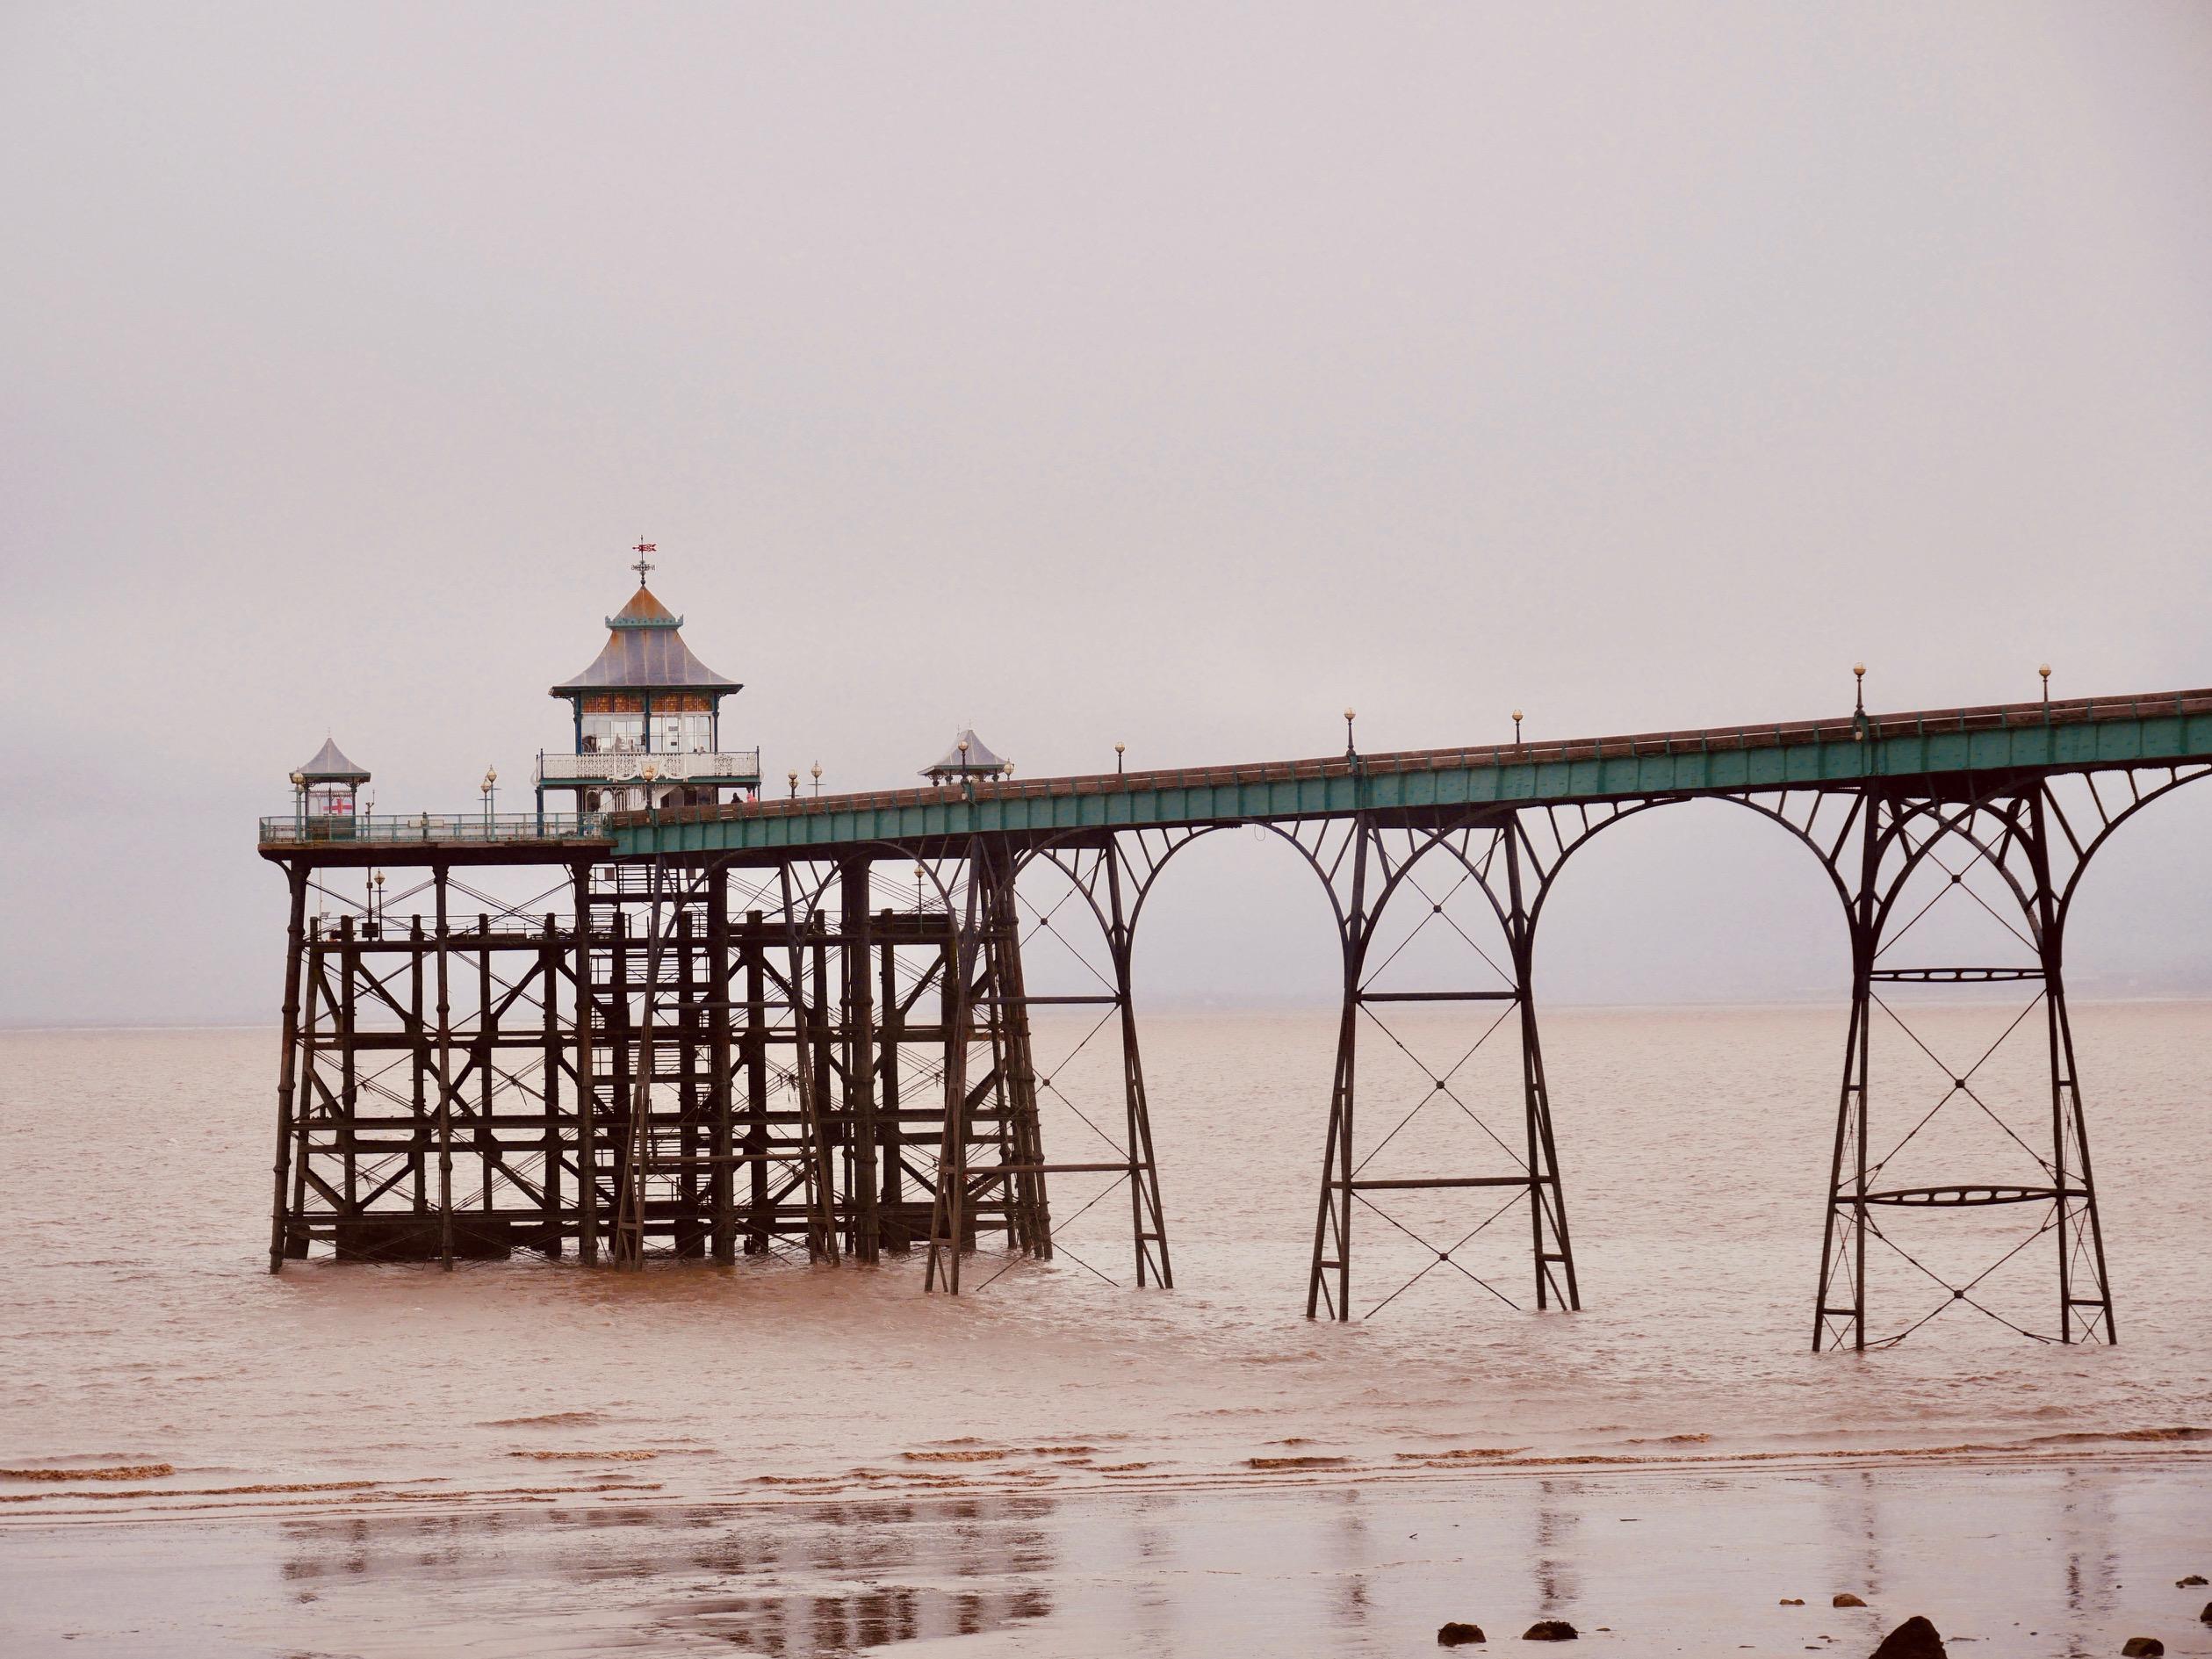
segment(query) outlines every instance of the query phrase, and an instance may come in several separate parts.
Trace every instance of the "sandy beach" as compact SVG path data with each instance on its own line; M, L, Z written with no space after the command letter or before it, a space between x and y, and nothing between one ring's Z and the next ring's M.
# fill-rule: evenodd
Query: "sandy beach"
M1638 1655L1820 1651L1862 1656L1910 1613L1928 1615L1956 1652L2007 1659L2116 1654L2129 1635L2160 1636L2169 1655L2212 1653L2212 1628L2196 1621L2207 1591L2173 1583L2212 1561L2212 1462L2164 1451L2136 1454L1732 1467L1491 1472L1282 1471L1120 1491L1010 1489L1003 1480L961 1496L665 1502L619 1478L530 1493L370 1492L178 1498L177 1512L112 1521L76 1491L32 1525L0 1527L0 1626L11 1654L410 1655L634 1653L1165 1655L1379 1655L1428 1652L1445 1619L1479 1623L1495 1649L1541 1618L1571 1620L1591 1651ZM1864 1608L1832 1607L1839 1592L1861 1596Z

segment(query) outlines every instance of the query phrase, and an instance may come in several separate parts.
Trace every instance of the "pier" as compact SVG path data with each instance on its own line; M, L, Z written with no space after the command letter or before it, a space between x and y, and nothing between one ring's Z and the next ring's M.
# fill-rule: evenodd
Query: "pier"
M1304 1311L1338 1321L1376 1311L1404 1288L1356 1280L1356 1240L1384 1227L1496 1302L1567 1312L1580 1308L1564 1136L1553 1111L1531 971L1544 905L1574 854L1614 824L1668 804L1718 798L1761 815L1821 863L1848 924L1851 980L1810 1334L1814 1350L1891 1344L1918 1324L1869 1323L1869 1252L1898 1249L1953 1302L2000 1317L1905 1251L1888 1230L1895 1213L2016 1208L2053 1269L2049 1324L2021 1334L2058 1343L2115 1341L2114 1304L2065 993L2064 924L2083 873L2123 822L2212 767L2212 689L1888 713L1553 741L1362 754L1349 710L1344 754L1253 764L1019 779L970 732L911 790L761 797L759 751L722 748L720 702L741 688L699 665L651 592L641 583L592 669L552 689L573 704L577 754L539 757L533 811L475 815L356 813L352 794L368 777L332 745L294 775L295 811L261 821L258 848L290 883L270 1268L324 1248L342 1260L500 1259L519 1250L630 1267L661 1255L727 1263L772 1252L822 1263L921 1254L924 1288L959 1294L980 1250L1042 1259L1056 1254L1055 1178L1105 1178L1127 1218L1127 1272L1140 1288L1175 1283L1129 966L1147 898L1175 855L1203 836L1240 827L1277 837L1326 889L1344 965L1334 1075L1315 1081L1314 1222ZM1961 985L2016 988L2022 1006L1999 1043L2039 1046L2050 1112L2031 1136L1999 1122L1975 1093L1988 1054L1938 1057L1913 1031L1916 1001ZM1118 1049L1119 1091L1092 1147L1047 1146L1039 1107L1056 1084L1034 1052L1033 1010L1082 1009L1093 1041ZM1451 1055L1421 1058L1425 1087L1377 1095L1368 1079L1378 1048L1413 1059L1420 1020L1447 1010L1518 1055L1513 1098L1468 1100ZM2007 1163L1907 1180L1886 1172L1939 1111L1979 1109L2010 1136ZM1920 918L1940 905L1979 906L2003 931L2005 949L1971 962L1914 954ZM1041 928L1086 934L1097 985L1076 995L1032 994L1022 955ZM1464 1154L1379 1167L1374 1160L1419 1114L1457 1112L1483 1130ZM1455 934L1471 972L1413 982L1393 966L1422 928ZM1517 1286L1475 1275L1457 1252L1495 1227L1526 1240ZM1877 1076L1870 1035L1878 1021L1903 1030L1934 1064L1913 1075ZM525 875L537 897L515 905L488 896L486 869Z

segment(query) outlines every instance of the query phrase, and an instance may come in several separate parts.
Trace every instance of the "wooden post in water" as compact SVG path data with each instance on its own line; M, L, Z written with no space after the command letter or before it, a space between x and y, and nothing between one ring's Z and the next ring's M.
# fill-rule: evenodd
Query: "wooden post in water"
M436 1043L438 1095L436 1122L439 1172L439 1239L441 1265L445 1271L451 1271L453 1261L450 1042L451 1038L449 960L448 868L443 864L434 865L436 1039Z
M537 970L541 996L541 1064L544 1080L542 1106L544 1111L542 1232L539 1247L543 1254L556 1259L564 1253L564 1230L561 1208L561 1035L558 1019L559 947L554 916L549 912L543 919L541 949Z
M577 1165L579 1215L579 1256L585 1265L596 1265L599 1258L599 1187L597 1174L594 1028L595 1009L593 980L588 864L572 865L570 874L575 915L574 964L573 977L577 1103Z
M764 912L754 910L746 913L744 966L746 979L746 1016L744 1042L747 1100L745 1155L749 1173L746 1254L766 1254L771 1244L770 1188L767 1158L769 1150L766 964L766 926Z
M478 919L479 984L476 1042L479 1108L474 1131L480 1164L480 1208L488 1216L494 1208L494 1179L499 1155L494 1132L494 1064L497 1034L493 989L491 923L488 914L480 912Z
M349 915L339 919L340 979L335 1035L338 1036L340 1051L339 1128L342 1172L342 1207L336 1227L351 1228L360 1215L357 1120L358 1099L358 1077L357 1057L357 983L362 961L360 943L354 918Z
M897 985L893 912L886 909L879 917L880 1008L880 1043L877 1075L880 1097L877 1120L881 1164L877 1201L883 1245L897 1254L910 1251L910 1223L899 1213L904 1201L904 1139L900 1117L899 1044L905 1019Z
M876 1263L881 1246L872 969L868 902L868 863L865 857L843 861L839 868L842 946L841 970L844 1007L844 1059L849 1119L853 1251L857 1261Z
M269 1272L281 1273L288 1232L288 1179L294 1129L297 1052L307 874L306 863L295 861L287 866L290 891L279 1076L277 1086L277 1118Z
M674 920L676 932L675 1041L678 1074L678 1142L674 1214L671 1218L673 1251L680 1258L703 1255L706 1243L702 1215L706 1190L700 1179L702 1101L699 1073L701 978L697 970L700 945L693 912L681 897Z
M322 999L323 951L320 918L306 923L304 1000L299 1040L299 1057L295 1112L294 1158L291 1193L291 1222L285 1243L286 1254L292 1259L305 1259L308 1247L307 1194L310 1174L310 1129L316 1079L316 1031Z
M733 1180L732 1065L731 1000L735 968L731 959L727 878L718 867L708 873L707 914L708 989L711 1050L710 1102L710 1249L713 1260L725 1266L734 1262L736 1254Z
M409 969L410 1105L411 1121L407 1158L410 1168L412 1209L416 1215L428 1215L428 1150L431 1137L431 1124L428 1097L428 1080L432 1065L426 1013L425 958L422 918L418 912L410 917L408 960Z

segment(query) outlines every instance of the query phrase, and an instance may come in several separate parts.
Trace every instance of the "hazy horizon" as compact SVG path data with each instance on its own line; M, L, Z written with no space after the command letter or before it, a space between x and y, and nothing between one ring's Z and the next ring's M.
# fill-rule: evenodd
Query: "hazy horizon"
M1858 659L1877 710L2029 699L2045 660L2063 696L2212 685L2212 12L2198 5L1481 9L474 7L91 9L24 3L0 13L0 602L6 609L0 1025L259 1021L277 1006L284 894L251 836L326 732L372 771L380 810L472 810L487 762L521 807L534 754L567 736L549 687L596 652L641 534L695 653L748 688L725 708L724 739L838 789L900 785L969 723L1025 775L1183 764L1330 753L1351 704L1366 749L1500 741L1521 705L1532 739L1842 713ZM1560 889L1538 953L1539 992L1553 1005L1809 999L1842 991L1842 924L1817 868L1750 815L1686 805L1606 838ZM1138 997L1164 1009L1216 997L1325 999L1337 969L1317 889L1279 851L1221 835L1170 876L1138 941ZM2162 803L2100 860L2071 934L2080 995L2212 992L2211 788Z

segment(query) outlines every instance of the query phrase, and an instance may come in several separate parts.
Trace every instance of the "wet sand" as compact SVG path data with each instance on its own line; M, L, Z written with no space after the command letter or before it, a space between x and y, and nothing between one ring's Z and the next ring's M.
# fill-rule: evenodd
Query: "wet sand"
M1931 1617L1957 1652L1989 1658L2115 1654L2128 1635L2158 1635L2172 1655L2212 1653L2212 1629L2196 1621L2207 1592L2172 1583L2212 1564L2212 1461L2155 1452L1924 1466L1408 1473L1254 1471L1243 1483L1075 1494L1008 1491L864 1500L661 1501L634 1489L557 1494L239 1496L224 1512L104 1518L79 1503L34 1525L0 1524L0 1627L9 1654L409 1655L655 1653L1062 1655L1373 1655L1430 1652L1442 1621L1476 1621L1496 1647L1540 1617L1570 1619L1590 1651L1636 1655L1872 1651L1882 1633L1916 1612ZM1862 1596L1865 1609L1832 1607L1841 1590Z

